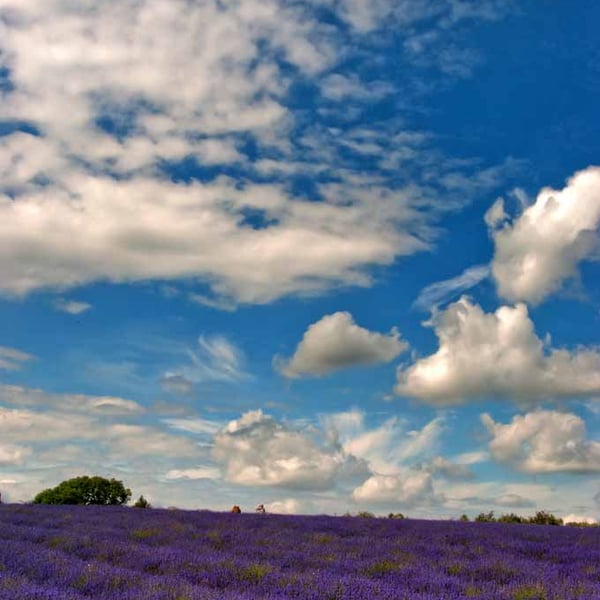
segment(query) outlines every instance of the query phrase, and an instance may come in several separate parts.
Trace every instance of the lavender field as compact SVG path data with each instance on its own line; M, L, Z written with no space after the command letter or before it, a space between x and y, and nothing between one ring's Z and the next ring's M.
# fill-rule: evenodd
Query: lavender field
M171 510L139 510L121 507L80 507L0 505L0 600L201 600L282 599L294 598L320 600L430 600L476 598L483 600L598 600L600 596L600 530L569 527L384 519L233 514Z

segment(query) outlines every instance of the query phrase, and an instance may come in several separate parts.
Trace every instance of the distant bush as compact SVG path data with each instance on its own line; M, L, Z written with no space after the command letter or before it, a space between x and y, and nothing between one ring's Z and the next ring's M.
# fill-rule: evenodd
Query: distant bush
M375 518L375 517L374 513L367 511L361 511L356 514L357 517L366 518Z
M532 524L551 525L563 525L563 520L557 517L552 514L545 511L537 511L536 514L528 519L527 522Z
M477 522L497 522L506 523L529 524L552 525L558 526L563 524L563 520L549 512L543 511L537 511L536 514L530 517L523 517L514 513L504 514L500 517L496 519L493 511L485 513L480 513L475 520ZM464 520L462 516L460 520Z
M151 508L151 504L147 501L143 495L142 494L134 504L133 507L146 509L147 508Z
M503 514L498 520L498 522L509 523L517 523L519 524L528 522L528 519L512 513L509 514Z
M123 483L115 479L107 479L97 476L81 476L64 481L55 487L44 490L35 496L33 504L87 505L121 505L127 503L131 497L131 490L124 487Z
M494 511L491 511L487 513L480 513L475 519L476 522L496 522L496 520L494 516Z
M388 518L393 519L405 519L405 517L403 513L389 513L388 516Z
M470 521L469 517L465 514L462 514L460 518L459 517L459 521L465 522L469 522Z

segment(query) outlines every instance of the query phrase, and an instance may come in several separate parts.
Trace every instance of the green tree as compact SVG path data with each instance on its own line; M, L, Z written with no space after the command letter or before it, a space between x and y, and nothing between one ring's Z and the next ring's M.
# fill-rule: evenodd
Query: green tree
M463 513L459 519L459 520L463 522L469 522L469 518L468 515L464 514Z
M475 519L476 522L495 522L496 520L494 516L494 511L491 511L487 513L480 513Z
M527 519L518 515L514 513L509 513L511 514L503 514L498 520L499 522L508 523L523 523L527 522Z
M82 476L63 481L56 487L44 490L35 496L33 503L38 504L116 505L121 505L127 503L131 497L131 490L124 487L122 482L113 478L109 480L99 476Z
M532 524L551 525L563 525L563 519L559 518L552 514L542 510L543 511L537 511L536 514L528 519L528 522Z

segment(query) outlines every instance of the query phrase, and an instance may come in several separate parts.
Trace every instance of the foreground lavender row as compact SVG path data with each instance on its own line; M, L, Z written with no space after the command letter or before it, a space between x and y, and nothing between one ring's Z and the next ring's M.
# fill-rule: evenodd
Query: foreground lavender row
M284 599L295 598L321 600L430 600L476 598L487 600L600 600L600 530L545 526L374 519L350 517L307 517L158 510L138 510L120 507L77 507L0 505L0 600L199 600Z

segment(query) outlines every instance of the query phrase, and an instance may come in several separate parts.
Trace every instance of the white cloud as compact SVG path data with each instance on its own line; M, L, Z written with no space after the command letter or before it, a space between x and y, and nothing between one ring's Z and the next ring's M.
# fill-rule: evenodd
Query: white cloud
M345 454L341 449L322 441L309 431L293 429L265 414L260 410L245 413L240 419L232 421L214 437L214 447L212 453L215 460L223 466L226 479L231 482L248 486L276 486L300 489L327 489L333 486L336 479L348 473L365 471L364 466Z
M17 370L21 368L22 364L34 358L34 356L14 348L4 346L0 346L0 369L9 370Z
M373 475L353 491L352 498L358 502L364 502L390 504L391 503L410 506L435 503L443 499L435 493L431 474L424 472L415 471L402 475Z
M423 242L385 222L378 223L366 216L372 210L364 203L347 206L291 200L279 185L247 186L237 189L234 182L224 179L217 183L183 185L140 177L126 181L78 173L70 176L63 186L35 189L21 195L15 200L0 200L0 265L4 274L0 287L5 293L24 294L40 288L77 286L99 279L122 281L145 279L168 279L197 276L212 282L212 289L219 296L231 297L241 302L267 302L282 295L322 290L334 285L367 285L371 282L365 271L370 264L390 264L399 254L410 254L426 246ZM273 222L269 227L258 229L243 224L245 208L263 212ZM23 252L28 254L29 270L21 269Z
M373 211L373 197L366 203L310 203L288 197L279 185L243 186L239 180L221 179L219 183L186 185L163 181L157 166L170 161L195 160L200 166L246 162L236 145L236 135L249 133L264 146L287 146L293 117L283 103L294 78L281 65L281 58L305 76L315 77L336 62L335 28L322 25L312 12L275 0L247 0L222 7L209 3L190 3L185 0L102 3L87 11L55 0L41 4L27 0L3 5L12 15L0 24L0 56L9 62L12 89L3 100L0 118L29 123L41 133L37 136L19 132L0 138L0 180L10 196L0 196L0 266L4 275L0 287L7 294L25 294L41 288L69 288L97 280L124 281L202 277L216 295L240 302L267 302L287 294L314 292L340 285L367 285L370 265L391 263L397 257L427 247L417 236L421 225L412 226L403 218L407 203L400 195L381 202L381 210ZM271 225L263 230L244 225L245 210L264 211ZM26 255L29 269L20 268ZM111 174L126 175L122 180L114 179Z
M170 470L166 475L167 480L185 479L193 480L206 479L220 479L221 475L219 468L203 466L205 467L199 467L187 469L176 469Z
M17 465L21 464L26 457L30 456L32 452L31 448L10 444L0 444L0 466Z
M569 514L562 518L565 524L572 523L586 523L592 525L597 524L598 520L595 518L590 516L586 516L573 514Z
M436 456L432 461L424 466L424 470L434 475L438 475L450 479L470 479L474 478L474 474L468 465L454 462L442 456Z
M167 418L162 421L174 429L177 429L191 433L209 435L217 433L221 429L222 424L218 422L206 419L198 418Z
M373 474L384 475L401 475L409 464L419 469L423 463L429 464L435 461L434 457L438 449L440 437L445 427L444 417L437 417L427 423L420 429L410 429L407 422L397 417L391 417L378 426L368 427L366 423L366 413L354 409L346 412L323 415L319 418L323 428L334 443L342 448L345 453L365 461ZM445 460L439 456L437 460Z
M535 503L531 500L524 497L518 494L512 493L508 493L500 496L494 499L494 504L504 507L511 508L518 508L535 506Z
M600 167L588 167L568 180L566 188L559 190L545 188L540 191L535 202L524 210L522 214L512 222L492 231L495 248L492 272L497 284L499 295L510 301L521 300L537 304L550 294L559 290L564 281L577 276L579 262L592 257L598 247L598 228L600 224ZM488 213L488 224L498 225L501 208L492 208L492 213Z
M489 446L493 458L499 462L508 464L523 472L536 473L570 472L575 473L600 472L600 442L587 440L585 422L575 414L541 410L536 412L515 416L509 424L496 423L488 414L483 414L481 418L492 437Z
M164 389L181 394L191 394L195 383L210 381L233 382L249 379L250 375L243 370L245 359L243 352L234 344L223 335L217 334L212 336L200 335L197 341L197 348L187 349L186 353L190 363L172 368L161 377L160 382Z
M59 298L54 302L54 306L56 310L70 314L74 315L78 315L83 313L87 311L92 308L92 305L86 302L67 300L63 298Z
M95 396L80 394L52 394L40 389L4 384L0 384L0 401L15 406L43 407L49 409L53 409L75 413L83 413L90 416L97 415L125 415L143 413L145 409L139 404L134 401L117 397L107 396Z
M477 265L479 266L469 267L459 276L442 281L436 282L425 287L420 293L413 305L417 308L429 311L459 295L463 291L470 289L478 284L490 275L490 269L488 265Z
M175 374L168 375L165 375L160 378L160 383L163 389L167 390L167 391L179 394L186 395L190 394L193 390L193 383L183 376Z
M434 354L418 360L411 366L398 368L396 392L401 395L416 397L433 404L442 405L458 404L471 399L499 396L531 401L543 398L552 398L594 394L600 392L600 354L599 350L582 348L574 351L545 348L543 343L536 335L525 305L503 306L493 313L487 313L464 297L443 311L434 315L431 322L439 341L439 348Z
M358 365L366 365L390 361L407 348L407 344L401 340L398 332L394 327L388 335L372 332L357 325L354 321L351 314L347 312L337 312L325 316L307 329L293 356L289 360L276 359L275 364L286 377L299 377L309 375L324 375L336 370Z
M225 308L240 303L265 303L286 295L319 293L340 286L371 285L371 267L392 264L397 258L429 248L434 235L431 225L443 210L466 202L463 188L478 177L463 178L453 188L454 197L438 201L430 191L431 173L423 174L424 183L399 184L396 175L375 181L344 161L350 139L335 128L324 128L331 143L309 143L319 128L290 107L289 93L299 79L321 89L334 113L347 112L347 97L363 101L397 91L397 82L366 82L342 72L331 75L336 64L352 55L373 29L427 20L430 28L453 9L446 1L432 7L399 5L391 0L293 3L282 0L248 0L226 3L149 0L95 3L88 8L57 0L4 0L3 8L8 17L0 21L0 62L8 70L11 87L0 107L0 119L9 123L27 123L36 134L16 132L0 137L0 293L19 296L44 288L64 290L97 281L125 282L154 280L200 279L210 287L210 295L196 294L196 299ZM415 144L402 140L384 123L366 127L374 140L352 140L353 149L385 157L422 157ZM208 183L171 182L169 168L182 162L200 168L224 164L242 173L234 178L216 176ZM289 175L317 171L329 176L314 183L323 202L309 202L288 192ZM316 6L324 3L351 27L321 22ZM276 183L251 185L267 164ZM247 213L260 215L268 225L259 229L248 223ZM258 160L243 148L247 138L259 148ZM445 23L436 38L441 45L451 30Z
M503 198L498 198L485 214L484 216L484 220L487 226L492 229L496 228L507 220L508 216L505 211L504 202Z
M265 504L266 513L285 514L301 514L306 504L294 498L287 498L283 500L276 500Z

